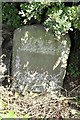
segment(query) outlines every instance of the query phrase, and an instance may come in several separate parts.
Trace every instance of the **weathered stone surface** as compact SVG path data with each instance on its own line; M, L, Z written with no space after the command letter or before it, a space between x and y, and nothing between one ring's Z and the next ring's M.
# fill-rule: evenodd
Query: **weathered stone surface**
M66 35L62 36L60 40L54 37L54 35L46 31L43 26L36 26L32 25L30 26L25 26L16 30L14 34L13 47L13 52L12 71L14 77L15 75L15 81L13 81L13 88L17 89L19 91L23 91L23 92L27 91L42 92L48 92L60 89L61 88L63 84L63 80L66 72L67 61L70 49L70 40L68 36L69 35Z

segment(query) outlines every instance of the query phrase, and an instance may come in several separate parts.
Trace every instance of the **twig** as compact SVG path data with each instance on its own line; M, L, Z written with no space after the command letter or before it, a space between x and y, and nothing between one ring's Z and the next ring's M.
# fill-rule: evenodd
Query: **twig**
M72 92L80 87L80 85L76 86L74 89L73 88L69 94L69 96L70 96Z

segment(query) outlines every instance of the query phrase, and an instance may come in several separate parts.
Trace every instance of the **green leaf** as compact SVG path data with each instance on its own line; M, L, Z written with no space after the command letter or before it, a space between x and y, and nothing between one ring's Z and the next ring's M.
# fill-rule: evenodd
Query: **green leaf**
M23 118L26 120L28 120L29 116L27 113Z
M16 118L16 116L13 110L10 110L6 115L5 113L4 118Z

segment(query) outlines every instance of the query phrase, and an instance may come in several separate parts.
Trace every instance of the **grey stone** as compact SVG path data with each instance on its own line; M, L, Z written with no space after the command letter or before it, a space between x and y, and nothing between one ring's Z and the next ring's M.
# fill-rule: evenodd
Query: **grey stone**
M68 35L67 34L62 36L61 37L60 39L53 37L55 36L51 33L46 31L46 29L42 26L37 25L32 25L30 26L24 26L20 28L19 28L14 32L13 47L13 54L12 69L12 73L15 78L15 79L13 82L13 83L12 87L17 90L23 92L27 91L40 92L50 92L55 90L59 90L62 86L63 84L63 80L66 72L67 62L68 57L70 50L70 40Z

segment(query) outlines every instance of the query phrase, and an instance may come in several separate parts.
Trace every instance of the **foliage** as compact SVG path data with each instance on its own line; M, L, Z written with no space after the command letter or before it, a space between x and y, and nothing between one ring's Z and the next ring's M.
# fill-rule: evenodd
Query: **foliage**
M80 29L80 12L79 14L80 7L76 6L69 7L65 7L64 3L62 2L56 2L58 3L52 2L27 2L25 3L20 3L20 11L17 7L16 9L15 3L8 3L2 4L3 16L3 22L7 22L7 24L9 24L13 26L17 26L16 27L20 25L27 24L27 22L31 21L32 19L36 20L40 23L42 19L44 19L43 24L47 29L48 30L52 31L56 36L62 34L67 33L70 28L72 30L73 27L79 29ZM47 7L47 12L45 12L45 7L46 9ZM46 18L43 14L45 13L46 14ZM43 18L45 17L45 19Z
M67 14L68 18L72 25L72 27L76 28L80 30L80 6L74 6L70 7L67 7L67 12L65 10L66 15Z
M44 25L47 25L53 33L57 36L58 33L58 35L67 33L70 28L71 31L73 27L75 27L79 29L80 29L80 25L78 27L78 24L80 24L80 21L77 25L77 23L79 18L76 18L79 16L77 15L79 11L78 8L79 7L74 6L76 7L72 6L74 7L65 7L64 4L61 4L55 7L54 5L51 9L50 7L47 12L48 16L48 17L44 23L46 24Z
M24 22L23 20L24 24L25 24L33 18L39 20L37 21L41 21L41 17L43 8L45 8L46 5L45 4L41 4L41 2L35 2L37 3L33 2L34 3L23 3L20 5L21 9L22 10L18 13L22 15L22 17L25 17Z
M67 75L72 75L70 76L76 77L80 75L80 71L79 71L78 67L74 66L73 64L69 64L68 68Z
M17 27L21 25L21 23L20 19L21 19L19 15L18 16L18 12L19 12L14 3L2 3L2 22L5 23L5 22L9 25Z
M0 120L2 120L4 118L9 118L11 120L17 118L18 118L14 112L13 110L9 110L8 113L4 114L0 114ZM24 120L28 120L29 117L27 113L24 117L23 115L23 120L26 119Z
M8 113L4 114L0 114L0 119L5 118L10 118L8 119L12 118L16 118L16 116L13 110L10 110Z

